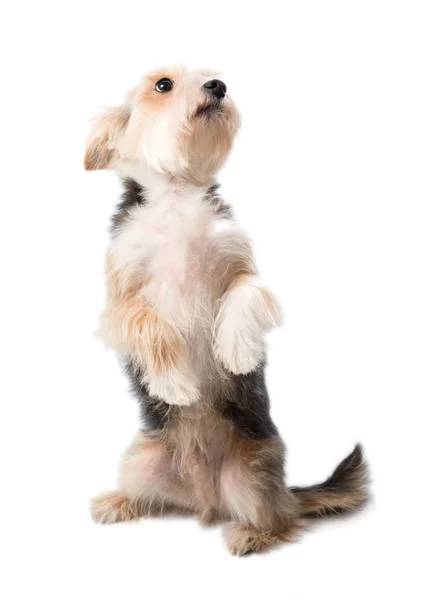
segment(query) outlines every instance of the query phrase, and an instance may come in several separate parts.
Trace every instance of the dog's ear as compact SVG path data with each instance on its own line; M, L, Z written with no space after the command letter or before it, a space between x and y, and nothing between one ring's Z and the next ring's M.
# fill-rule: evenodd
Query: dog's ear
M93 120L91 132L87 143L87 147L84 159L84 166L86 170L96 170L109 168L113 160L116 158L118 141L125 132L130 116L130 107L127 103L118 107L114 107L107 110Z

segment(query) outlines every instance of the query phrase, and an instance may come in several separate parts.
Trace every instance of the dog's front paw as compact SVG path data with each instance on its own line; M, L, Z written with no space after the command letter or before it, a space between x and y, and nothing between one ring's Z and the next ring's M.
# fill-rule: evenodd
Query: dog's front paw
M215 328L214 354L228 370L236 374L245 374L254 370L263 359L265 354L264 339L264 333L280 322L280 312L278 304L273 297L261 284L256 277L249 277L229 292L223 301L216 319Z
M263 341L261 337L254 337L247 331L237 330L227 326L221 327L216 337L214 348L215 357L223 364L225 368L235 374L246 374L256 369L260 362L263 360L265 352Z
M189 405L198 401L200 397L200 392L198 386L197 380L192 372L185 372L177 370L172 370L166 373L159 374L149 377L148 382L149 389L151 394L161 399L169 404L184 406Z

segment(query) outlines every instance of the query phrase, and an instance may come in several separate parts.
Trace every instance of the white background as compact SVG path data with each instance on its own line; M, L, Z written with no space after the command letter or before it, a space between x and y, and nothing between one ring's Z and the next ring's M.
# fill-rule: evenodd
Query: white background
M2 501L0 542L3 552L0 586L4 600L29 599L215 598L304 599L442 598L443 441L442 434L444 299L443 272L444 23L442 3L423 0L224 2L221 1L17 2L5 9L1 22L2 67L1 120L2 185L1 206L1 342L2 360L0 424ZM288 446L288 483L303 485L324 479L358 439L364 444L372 472L374 500L361 515L317 524L301 541L261 556L234 559L224 547L219 528L206 530L190 519L163 519L103 528L89 521L89 498L114 486L120 455L138 427L138 410L116 361L92 336L104 301L103 268L109 218L120 191L111 172L84 173L81 169L87 122L99 106L116 103L147 69L179 63L220 69L243 115L243 127L222 178L224 194L253 238L262 275L280 299L286 315L284 328L270 336L268 378L274 418Z

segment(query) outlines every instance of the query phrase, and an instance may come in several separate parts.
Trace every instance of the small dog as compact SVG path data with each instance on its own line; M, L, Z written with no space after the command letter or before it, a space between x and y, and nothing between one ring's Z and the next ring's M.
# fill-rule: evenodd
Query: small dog
M84 161L86 170L115 169L126 187L111 224L112 237L107 258L108 303L102 317L101 332L107 344L118 352L141 407L143 427L123 459L118 490L93 499L92 518L99 523L113 523L177 510L197 514L203 523L224 522L228 548L235 556L262 549L291 538L302 528L302 519L357 509L366 501L368 482L366 465L359 444L324 483L306 488L287 487L284 478L284 445L270 416L264 373L265 357L264 334L281 321L278 302L260 280L248 236L234 220L231 207L220 197L214 177L227 157L240 124L239 114L227 92L226 84L211 73L176 69L146 75L120 106L107 110L93 122Z

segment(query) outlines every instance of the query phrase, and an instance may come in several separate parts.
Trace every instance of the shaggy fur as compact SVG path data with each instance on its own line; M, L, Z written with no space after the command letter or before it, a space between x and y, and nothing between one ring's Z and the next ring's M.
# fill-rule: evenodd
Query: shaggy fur
M355 510L366 501L368 477L361 449L358 445L325 482L305 489L285 486L284 460L285 448L270 414L265 378L265 333L281 321L278 302L260 280L248 235L236 224L231 207L220 197L214 177L226 159L241 120L223 84L211 81L211 74L180 69L149 74L128 95L122 106L109 109L94 121L85 156L85 169L114 169L122 179L125 190L112 222L106 270L108 298L101 325L103 339L121 358L141 408L142 429L122 460L118 490L95 498L92 505L93 518L100 523L113 523L176 510L197 514L202 523L225 521L225 537L232 554L254 552L293 538L302 529L301 518Z

